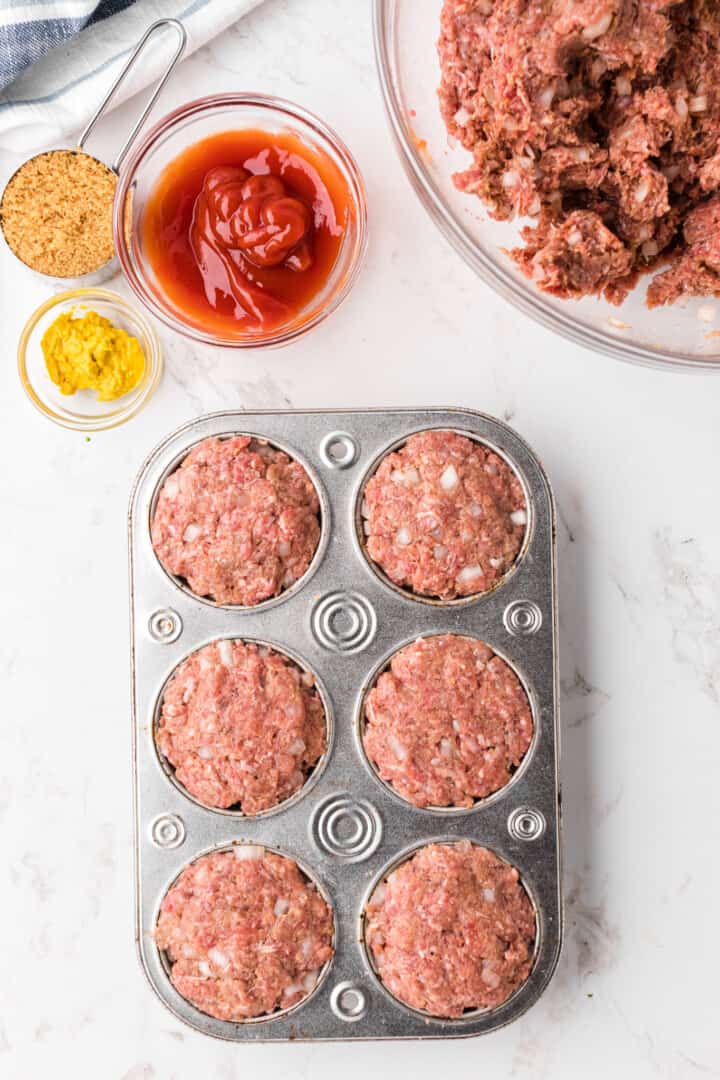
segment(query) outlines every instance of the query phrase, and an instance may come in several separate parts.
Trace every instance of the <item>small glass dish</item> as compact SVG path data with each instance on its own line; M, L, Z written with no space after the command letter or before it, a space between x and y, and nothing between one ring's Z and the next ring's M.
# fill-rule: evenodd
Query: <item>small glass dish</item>
M324 320L345 299L357 277L366 248L367 218L365 190L357 164L339 137L316 116L299 106L271 96L243 93L211 96L187 103L165 117L132 150L120 177L114 208L114 239L121 267L136 296L162 323L186 337L202 343L237 348L250 348L284 344L294 340ZM145 203L167 165L193 144L231 130L255 129L270 133L289 131L314 150L329 158L346 183L350 211L344 237L334 265L324 285L288 323L268 329L266 334L231 336L198 324L168 298L155 274L143 245L142 225Z
M129 304L123 297L111 291L95 288L86 288L62 292L52 297L35 310L24 327L18 345L18 369L22 384L33 405L44 415L61 426L80 431L99 431L120 425L138 413L148 401L159 381L162 368L162 355L158 337L148 318ZM95 390L81 390L71 395L63 395L49 376L41 346L41 339L48 326L61 314L72 311L80 315L88 311L94 311L139 340L145 360L145 369L139 382L126 395L109 402L98 401Z

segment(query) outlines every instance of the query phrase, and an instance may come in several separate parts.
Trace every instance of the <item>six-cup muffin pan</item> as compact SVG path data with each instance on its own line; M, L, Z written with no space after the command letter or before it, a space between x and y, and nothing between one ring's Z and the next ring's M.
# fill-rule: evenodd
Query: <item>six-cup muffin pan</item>
M561 947L562 925L554 505L548 481L537 458L512 428L486 415L460 409L221 413L194 420L164 439L145 462L134 488L129 515L136 869L136 933L141 962L154 991L177 1017L206 1034L234 1041L263 1041L463 1037L487 1032L511 1022L538 1000L552 976ZM185 866L200 855L244 842L261 845L294 859L332 906L335 922L334 954L309 997L287 1010L240 1023L206 1016L176 992L170 981L168 961L155 944L153 933L163 896ZM537 929L533 967L528 979L503 1005L447 1020L404 1006L381 985L363 941L363 911L369 895L392 867L424 844L464 839L488 848L517 869L535 910ZM225 637L270 644L313 673L328 715L329 749L299 793L281 805L255 817L203 807L178 785L155 747L154 733L164 685L182 659L203 645ZM470 635L483 640L515 670L529 696L534 722L533 744L506 787L468 809L416 809L382 783L363 753L360 734L363 697L395 652L418 637L446 633ZM251 608L223 606L193 595L159 565L150 540L150 521L158 488L194 445L206 438L248 434L283 449L304 466L319 492L322 535L313 561L304 577L280 596ZM432 429L455 431L484 444L509 462L525 490L528 522L524 545L514 566L492 592L454 602L429 602L393 586L364 553L361 508L363 487L383 456L416 432Z

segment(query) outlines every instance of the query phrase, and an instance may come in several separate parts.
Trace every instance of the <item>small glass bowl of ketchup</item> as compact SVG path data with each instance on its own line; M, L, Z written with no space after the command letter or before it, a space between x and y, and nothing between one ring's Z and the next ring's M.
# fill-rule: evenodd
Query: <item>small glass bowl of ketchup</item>
M267 95L231 94L208 97L184 105L160 121L135 148L123 170L115 201L114 236L121 267L138 298L165 324L188 337L206 343L239 348L282 344L293 340L326 318L344 300L357 276L366 246L366 202L362 179L354 159L337 135L316 117L300 107Z

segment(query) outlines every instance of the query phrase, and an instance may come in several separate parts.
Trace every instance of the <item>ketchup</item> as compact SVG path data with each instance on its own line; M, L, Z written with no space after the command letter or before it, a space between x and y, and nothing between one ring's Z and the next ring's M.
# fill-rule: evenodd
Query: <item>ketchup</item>
M350 195L344 178L330 158L289 132L275 133L247 130L218 133L188 148L167 166L148 197L142 216L141 241L160 290L184 319L203 329L228 337L260 337L302 322L302 313L323 289L332 272L352 210Z

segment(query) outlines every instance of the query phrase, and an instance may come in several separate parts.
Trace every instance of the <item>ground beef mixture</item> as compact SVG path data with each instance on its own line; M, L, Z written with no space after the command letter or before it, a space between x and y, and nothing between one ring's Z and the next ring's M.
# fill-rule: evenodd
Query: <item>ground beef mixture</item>
M244 435L226 439L210 438L197 445L166 480L159 493L152 523L152 543L158 558L168 572L185 580L192 592L222 604L255 605L291 586L308 570L320 537L319 502L315 487L303 467L280 450Z
M446 806L467 807L505 786L529 748L533 732L533 721L526 693L512 669L483 642L454 634L421 639L401 649L392 659L389 670L382 673L366 699L363 745L381 777L406 799L417 806Z
M333 917L326 902L293 861L254 845L239 845L232 851L218 852L198 858L183 871L163 899L155 934L156 946L165 951L171 967L170 978L177 991L201 1011L222 1020L239 1020L268 1014L295 1005L314 989L323 966L333 954Z
M500 1006L528 977L532 967L536 925L533 908L515 869L488 850L464 841L453 844L432 844L423 848L389 875L374 892L366 909L366 941L380 978L388 990L406 1004L439 1017L460 1017L465 1011Z
M672 267L649 287L648 306L667 303L683 295L720 294L719 241L694 242L693 235L720 212L720 4L709 0L443 0L439 51L442 72L440 102L449 133L474 155L472 167L454 177L458 189L479 194L497 220L530 215L537 223L522 230L525 245L510 253L522 270L543 290L565 299L600 294L620 304L640 276L669 261Z
M362 509L367 552L393 582L419 594L447 600L484 592L494 587L516 560L525 535L527 518L522 486L511 468L495 453L472 439L449 431L425 431L411 436L400 450L386 456L365 487Z
M301 671L291 659L267 647L236 641L222 640L199 649L180 664L165 689L156 734L157 747L174 768L176 777L189 793L207 806L237 809L251 815L279 804L299 789L326 748L326 717L312 674Z

